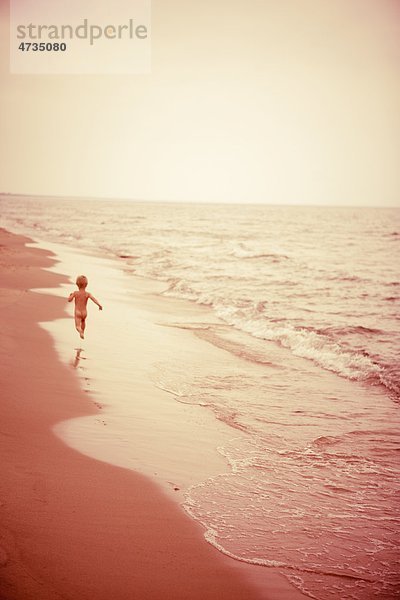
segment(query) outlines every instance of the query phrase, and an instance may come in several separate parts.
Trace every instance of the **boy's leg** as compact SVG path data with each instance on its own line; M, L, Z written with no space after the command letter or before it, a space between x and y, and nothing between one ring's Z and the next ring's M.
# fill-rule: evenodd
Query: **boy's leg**
M78 333L81 333L81 318L75 315L75 326Z
M80 321L80 329L79 331L81 339L84 339L85 320L86 319L81 318Z

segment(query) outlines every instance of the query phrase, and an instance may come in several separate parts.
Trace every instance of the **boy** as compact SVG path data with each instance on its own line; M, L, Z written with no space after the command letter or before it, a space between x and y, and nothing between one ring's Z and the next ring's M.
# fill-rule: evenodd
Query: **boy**
M86 288L88 284L87 276L81 275L76 278L76 285L79 287L78 291L72 292L68 299L68 303L75 299L75 326L82 340L84 337L85 325L87 314L87 303L89 298L98 306L100 311L103 308L100 304L90 293L86 292Z

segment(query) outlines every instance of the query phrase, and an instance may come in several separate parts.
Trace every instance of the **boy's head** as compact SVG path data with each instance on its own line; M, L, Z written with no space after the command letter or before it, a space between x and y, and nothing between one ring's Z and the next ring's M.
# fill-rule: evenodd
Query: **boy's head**
M87 276L81 275L77 277L76 281L76 285L77 285L79 289L86 288L88 284L88 281L86 277Z

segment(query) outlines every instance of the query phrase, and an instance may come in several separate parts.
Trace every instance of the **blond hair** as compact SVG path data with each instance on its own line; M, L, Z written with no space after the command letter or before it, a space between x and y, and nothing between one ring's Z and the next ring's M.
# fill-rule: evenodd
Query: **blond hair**
M81 289L86 287L88 283L87 277L83 275L81 275L77 277L76 281L76 285Z

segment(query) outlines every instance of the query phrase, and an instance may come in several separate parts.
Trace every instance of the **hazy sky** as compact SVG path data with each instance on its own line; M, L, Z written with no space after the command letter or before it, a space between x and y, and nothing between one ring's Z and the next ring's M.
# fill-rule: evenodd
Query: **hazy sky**
M152 72L148 75L9 75L8 8L6 0L1 0L0 190L19 193L114 197L163 200L400 206L400 0L152 0Z

